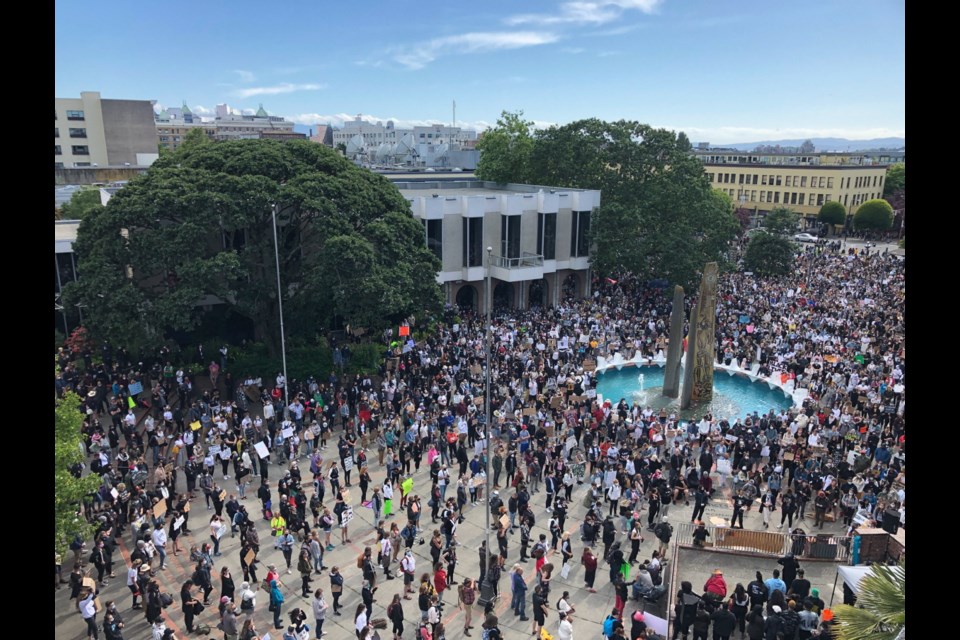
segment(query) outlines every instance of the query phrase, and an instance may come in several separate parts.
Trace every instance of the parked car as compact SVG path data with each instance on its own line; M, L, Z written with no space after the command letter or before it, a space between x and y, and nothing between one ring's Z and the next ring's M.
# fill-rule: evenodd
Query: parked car
M818 237L808 233L799 233L793 236L795 241L802 242L812 242L814 243L818 241Z

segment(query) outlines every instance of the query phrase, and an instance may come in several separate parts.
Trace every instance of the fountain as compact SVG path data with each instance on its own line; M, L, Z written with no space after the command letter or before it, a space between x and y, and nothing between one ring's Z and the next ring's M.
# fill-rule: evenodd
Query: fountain
M638 381L640 389L640 393L644 391L645 376L644 373L640 373L638 377Z

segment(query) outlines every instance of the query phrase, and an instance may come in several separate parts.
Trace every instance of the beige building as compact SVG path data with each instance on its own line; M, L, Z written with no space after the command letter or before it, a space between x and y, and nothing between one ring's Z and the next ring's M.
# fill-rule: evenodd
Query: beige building
M158 156L154 119L153 102L146 100L123 100L101 99L99 92L82 92L80 99L66 98L55 98L55 168L126 166L149 166Z
M600 204L600 191L557 188L514 184L503 185L460 177L427 179L397 176L390 178L410 204L414 217L423 222L425 243L441 259L442 267L437 278L444 290L447 302L483 308L488 247L492 247L491 271L494 305L522 308L557 305L568 295L579 298L590 294L591 286L589 231L592 214Z
M877 158L866 154L758 154L734 151L699 150L694 153L703 163L712 186L728 194L737 205L751 210L756 214L763 215L778 207L787 207L801 214L810 223L814 220L824 202L839 201L851 216L862 202L882 196L887 164L880 164Z

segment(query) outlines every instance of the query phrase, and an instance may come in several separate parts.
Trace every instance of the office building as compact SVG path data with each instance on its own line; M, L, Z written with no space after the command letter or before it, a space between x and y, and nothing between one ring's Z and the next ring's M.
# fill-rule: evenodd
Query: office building
M81 92L80 98L55 98L55 168L126 166L148 166L158 157L157 140L152 100L136 100L102 99L99 92Z

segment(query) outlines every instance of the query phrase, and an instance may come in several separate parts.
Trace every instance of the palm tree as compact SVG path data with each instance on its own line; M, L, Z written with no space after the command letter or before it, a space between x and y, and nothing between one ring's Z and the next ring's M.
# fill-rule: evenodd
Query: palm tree
M862 578L856 606L838 605L833 613L839 622L839 640L895 640L905 629L905 564L903 560L895 567L876 564L872 566L871 572Z

